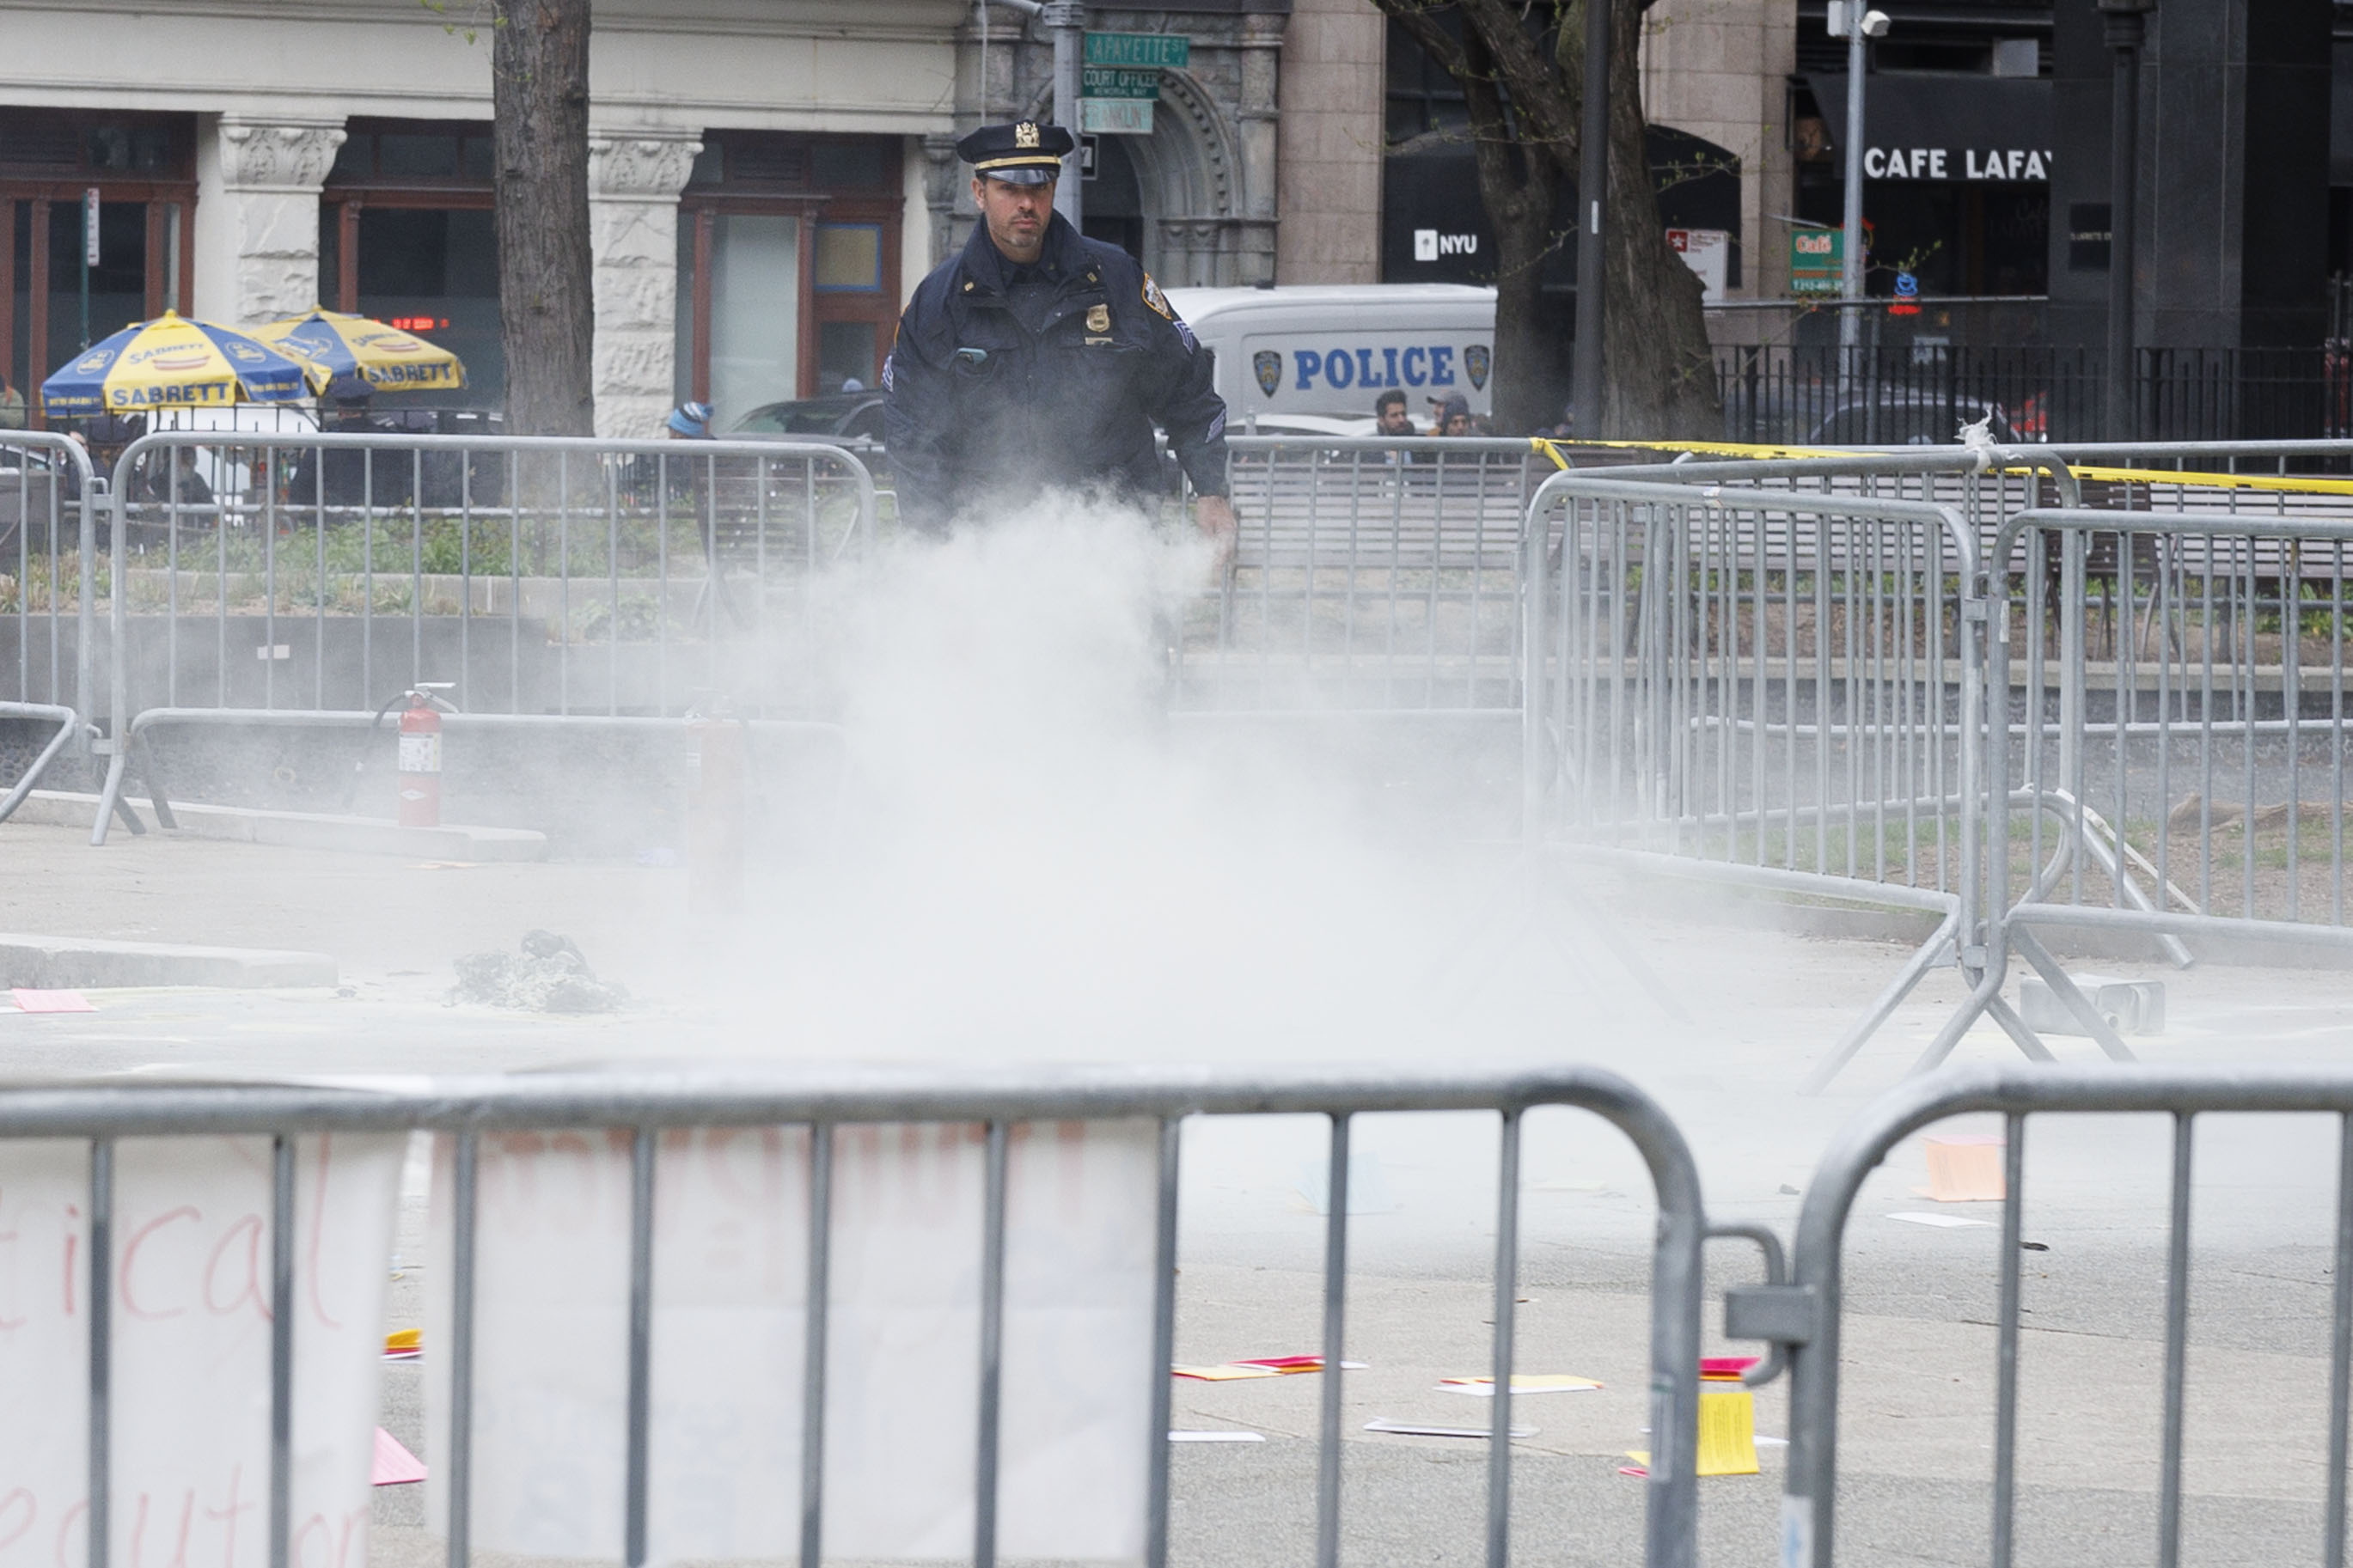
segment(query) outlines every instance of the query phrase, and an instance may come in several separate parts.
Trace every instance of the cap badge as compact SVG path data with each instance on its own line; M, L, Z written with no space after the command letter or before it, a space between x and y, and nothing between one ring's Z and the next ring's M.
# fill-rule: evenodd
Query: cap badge
M1023 121L1015 126L1015 143L1018 149L1033 150L1039 146L1039 131L1036 122Z

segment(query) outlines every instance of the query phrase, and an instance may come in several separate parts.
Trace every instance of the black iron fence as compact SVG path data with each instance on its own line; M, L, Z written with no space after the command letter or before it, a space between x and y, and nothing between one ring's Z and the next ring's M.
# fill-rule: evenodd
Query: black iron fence
M2112 432L2105 416L2105 356L2097 351L2032 345L1972 346L1920 343L1888 346L1734 345L1716 351L1726 440L1810 446L1882 446L1951 442L1961 426L1986 419L1999 440L2084 442L2123 435L2140 440L2312 439L2353 437L2353 345L2334 342L2310 349L2141 349L2133 423L2129 432Z

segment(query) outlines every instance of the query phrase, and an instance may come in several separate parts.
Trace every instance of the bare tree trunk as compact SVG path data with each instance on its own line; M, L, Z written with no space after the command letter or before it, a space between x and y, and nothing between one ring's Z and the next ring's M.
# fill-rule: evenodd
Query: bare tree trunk
M1668 243L1659 213L1641 101L1640 49L1643 0L1614 0L1609 67L1610 104L1604 343L1605 401L1599 431L1608 437L1721 438L1721 405L1703 310L1704 285Z
M531 435L588 435L594 432L593 292L588 199L588 89L590 0L495 0L493 62L496 163L495 200L509 432Z
M1562 169L1547 145L1525 133L1516 137L1494 87L1496 63L1479 30L1466 26L1462 44L1481 197L1494 237L1497 308L1494 335L1493 424L1498 433L1517 435L1551 425L1557 373L1557 352L1545 332L1540 310L1542 269L1559 237L1554 232L1554 211Z

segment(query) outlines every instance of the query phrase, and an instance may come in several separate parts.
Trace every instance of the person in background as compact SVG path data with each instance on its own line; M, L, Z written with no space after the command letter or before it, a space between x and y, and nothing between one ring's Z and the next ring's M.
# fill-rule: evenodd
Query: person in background
M1376 400L1374 412L1377 422L1377 435L1384 438L1396 439L1409 438L1418 435L1408 412L1408 399L1402 389L1391 388L1381 393Z
M1471 413L1466 396L1458 392L1447 394L1442 399L1433 399L1434 410L1431 436L1459 437L1473 435Z
M681 404L670 414L665 422L665 433L670 439L710 440L714 438L710 426L715 412L710 404L697 401L690 401Z
M24 394L16 388L4 375L0 375L0 429L16 430L25 428L26 421L26 403Z

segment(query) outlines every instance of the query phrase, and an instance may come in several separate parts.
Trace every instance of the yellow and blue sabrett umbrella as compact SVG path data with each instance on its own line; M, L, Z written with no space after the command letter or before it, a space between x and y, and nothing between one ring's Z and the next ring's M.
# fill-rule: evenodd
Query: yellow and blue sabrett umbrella
M166 313L163 317L129 326L87 349L41 384L43 410L54 417L180 407L225 406L243 401L275 402L301 399L308 393L304 368L292 358L233 329Z
M465 369L455 354L409 332L367 317L320 310L256 330L255 337L316 367L322 384L338 376L356 376L381 392L463 388Z

